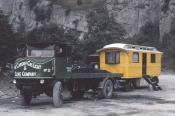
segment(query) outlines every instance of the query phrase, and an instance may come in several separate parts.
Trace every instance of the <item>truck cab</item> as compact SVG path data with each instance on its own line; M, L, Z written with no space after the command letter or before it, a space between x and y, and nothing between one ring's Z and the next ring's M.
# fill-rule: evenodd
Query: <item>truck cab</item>
M66 64L68 64L71 51L70 47L68 45L55 43L30 43L32 44L23 45L19 45L18 50L17 48L18 56L18 57L15 62L14 67L14 82L17 88L19 89L24 101L24 104L30 104L30 103L32 96L37 96L40 94L45 93L49 96L52 96L53 82L54 84L55 78L56 76L60 78L65 77L64 73L68 70L66 68Z

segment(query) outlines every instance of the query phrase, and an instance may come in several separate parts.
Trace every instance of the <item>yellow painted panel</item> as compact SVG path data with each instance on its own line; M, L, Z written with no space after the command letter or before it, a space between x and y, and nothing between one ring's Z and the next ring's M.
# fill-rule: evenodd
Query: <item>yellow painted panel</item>
M133 51L126 51L118 49L109 49L100 52L100 69L105 70L112 73L122 73L124 79L135 78L141 78L143 76L142 73L142 58L143 52L139 52L139 62L137 63L133 63ZM151 63L151 53L147 52L147 70L147 75L152 76L159 76L161 71L161 53L156 53L156 63ZM105 61L105 52L108 51L120 51L120 63L118 64L106 64Z
M128 56L129 60L128 67L128 75L125 77L123 78L137 78L142 76L142 55L143 54L139 53L139 62L137 63L133 63L133 52L129 51L128 52Z
M120 63L118 64L106 64L105 61L105 51L101 52L100 53L100 69L105 70L109 71L107 72L116 73L121 73L126 75L127 74L127 70L128 62L127 63L128 58L125 51L120 51ZM107 50L110 51L115 51L113 50Z
M148 57L147 68L147 75L152 76L159 76L161 72L161 54L156 54L156 62L155 63L151 63L151 53L148 53L147 59Z

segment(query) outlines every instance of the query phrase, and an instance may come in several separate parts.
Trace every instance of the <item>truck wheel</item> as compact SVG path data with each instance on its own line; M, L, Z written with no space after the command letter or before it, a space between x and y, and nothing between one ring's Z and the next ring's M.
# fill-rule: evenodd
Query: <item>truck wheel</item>
M63 90L61 82L56 82L53 88L53 103L55 107L60 107L63 103L63 98L62 94Z
M106 80L102 89L102 96L107 99L110 99L112 97L113 91L113 82L109 79L107 80Z
M24 93L22 96L23 102L22 100L22 105L27 106L29 106L31 102L32 99L32 95Z

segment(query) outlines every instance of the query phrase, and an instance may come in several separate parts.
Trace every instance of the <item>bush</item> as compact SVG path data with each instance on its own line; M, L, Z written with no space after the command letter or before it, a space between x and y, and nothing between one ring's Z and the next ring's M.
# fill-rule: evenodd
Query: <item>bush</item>
M81 58L80 47L80 43L78 37L80 36L80 32L77 31L73 29L65 29L61 27L59 27L55 24L47 24L49 25L45 25L39 28L35 28L35 29L27 33L26 38L28 43L35 42L60 42L70 44L73 46L73 51L72 58L75 59L80 60Z
M41 22L50 20L50 18L52 11L52 5L53 5L51 0L50 4L47 5L49 6L42 5L42 2L44 1L40 0L28 0L28 2L30 10L33 10L35 14L35 20L37 21L41 21Z
M170 0L164 0L164 2L161 9L165 14L169 9L169 4Z
M174 53L175 47L175 21L173 18L173 23L172 21L170 32L164 35L162 43L159 39L159 33L160 35L159 28L159 24L155 23L149 22L142 27L140 33L134 36L133 38L129 39L128 43L142 45L148 46L152 46L157 48L161 51L164 52L162 60L163 60L162 63L163 69L174 69L175 67L174 63L175 55L175 51Z
M15 47L16 45L15 46L16 43L15 34L14 34L11 26L8 22L8 16L5 16L1 10L0 13L0 66L3 67L7 64L6 63L11 61L11 63L14 59L14 57L16 54L15 55L16 51Z
M84 47L84 48L83 52L87 54L91 54L96 52L96 50L102 48L104 45L113 43L117 42L121 42L124 41L125 31L123 27L118 23L115 21L113 17L110 17L106 8L98 8L89 12L89 15L87 16L88 28L89 32L85 35L85 40L83 41ZM89 47L90 46L92 47Z
M28 0L29 6L29 7L32 11L34 7L35 7L39 0Z
M149 22L147 23L142 27L141 26L140 33L136 35L129 39L127 40L129 40L128 43L133 44L135 44L147 46L152 46L158 48L160 48L159 33L159 25L160 24L156 23Z
M165 34L163 37L162 46L161 45L162 49L162 50L164 53L164 60L165 62L164 67L171 69L173 69L174 71L175 67L175 63L174 65L175 61L175 38L174 40L175 36L175 20L173 17L171 25L170 32Z
M36 22L37 21L41 21L41 22L45 21L49 21L50 19L51 13L52 15L52 10L51 6L47 6L49 7L37 7L34 9L35 17Z

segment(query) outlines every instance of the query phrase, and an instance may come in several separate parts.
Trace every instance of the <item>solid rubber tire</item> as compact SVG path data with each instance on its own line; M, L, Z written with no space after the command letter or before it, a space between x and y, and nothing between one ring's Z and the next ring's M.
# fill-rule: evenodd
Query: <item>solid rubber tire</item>
M108 99L112 98L113 92L113 84L112 80L108 79L109 80L106 80L102 89L102 96L107 99ZM108 89L110 89L108 93L106 90L107 90L107 87L111 87Z
M60 107L63 103L63 99L62 94L63 90L61 82L56 82L53 88L53 105L56 107Z

